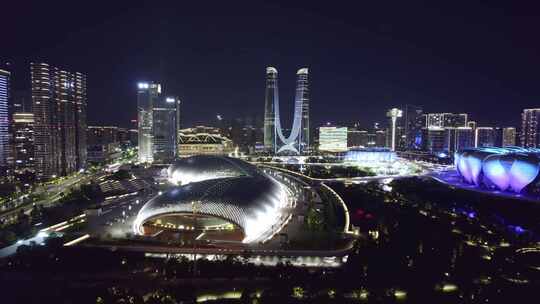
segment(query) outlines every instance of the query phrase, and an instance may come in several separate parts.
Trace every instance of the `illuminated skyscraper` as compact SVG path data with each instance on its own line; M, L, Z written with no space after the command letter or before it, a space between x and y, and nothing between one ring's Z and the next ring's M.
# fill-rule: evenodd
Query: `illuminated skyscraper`
M474 147L474 132L472 128L466 127L460 127L456 128L445 128L445 144L444 151L451 153L457 152L465 149Z
M425 126L425 121L423 124L421 118L423 114L422 107L417 106L408 104L405 106L404 117L404 125L405 145L405 149L411 149L413 150L420 149L420 143L417 143L416 138L421 137L422 129Z
M309 115L309 93L308 72L308 68L302 68L297 71L297 85L296 89L293 125L288 137L283 136L283 130L281 126L279 110L279 97L277 79L277 70L271 66L266 69L265 117L264 124L264 145L267 150L274 153L287 153L300 154L305 152L309 148L310 142Z
M536 148L540 146L540 123L540 108L535 109L524 109L522 115L522 126L520 136L521 145L524 147L531 147Z
M9 154L9 129L8 103L10 96L10 75L11 75L9 71L0 69L0 167L6 169L7 165L7 161Z
M141 82L138 85L137 103L138 113L138 158L140 162L153 162L153 138L154 134L153 129L153 110L154 104L158 105L158 99L161 94L161 84Z
M170 97L156 99L157 103L154 104L152 112L153 118L153 160L160 162L169 162L173 160L176 155L177 147L177 110L179 102L177 98Z
M502 129L502 142L501 146L504 147L511 146L515 146L516 144L516 128L512 127L506 127Z
M302 109L301 131L299 141L299 152L301 153L310 147L310 118L309 91L308 70L307 68L303 68L297 71L296 99L301 101Z
M274 106L277 98L278 100L278 74L277 70L273 67L267 67L266 72L266 82L265 103L264 126L264 146L267 151L274 153L275 151L275 123L276 115Z
M495 132L494 128L490 127L477 127L475 130L475 147L491 147L495 146Z
M38 179L46 179L58 175L66 175L86 166L86 110L87 106L86 85L86 76L78 72L74 73L62 70L44 63L31 63L31 74L34 121L35 165Z
M26 112L13 113L12 125L14 158L14 172L16 176L35 171L34 164L34 114Z

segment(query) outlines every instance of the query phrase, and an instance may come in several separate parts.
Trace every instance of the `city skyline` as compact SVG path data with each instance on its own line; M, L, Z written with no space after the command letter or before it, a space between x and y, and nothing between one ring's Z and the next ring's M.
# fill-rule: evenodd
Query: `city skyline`
M232 9L218 5L207 12L195 5L188 10L200 17L200 21L188 19L195 25L206 22L208 29L198 38L184 31L182 22L174 21L173 15L179 13L175 7L149 7L133 5L127 11L114 6L107 12L96 12L91 19L83 19L81 28L73 28L71 34L43 42L39 47L29 48L20 40L27 32L27 26L16 27L20 35L8 35L7 43L15 47L1 50L1 59L12 62L14 90L29 86L28 76L23 75L28 69L28 62L42 58L51 63L69 69L81 71L100 82L88 83L93 94L89 99L99 106L89 111L89 124L107 124L119 122L125 127L137 116L134 110L125 108L133 102L133 88L140 80L153 79L167 86L185 102L184 111L191 113L185 122L188 126L209 120L220 114L224 117L263 115L263 111L254 100L264 100L264 92L260 89L265 77L258 72L264 67L272 65L282 71L282 89L284 97L294 94L293 73L298 65L309 67L314 76L311 107L313 127L329 121L347 124L358 122L365 126L384 121L384 115L377 114L389 108L410 104L421 105L428 112L468 112L482 125L519 125L521 109L535 107L534 72L535 64L518 55L522 52L534 54L539 45L514 35L522 47L515 48L496 37L483 37L486 43L473 53L467 44L481 28L469 22L454 29L460 33L445 43L443 36L450 30L434 19L440 17L447 21L448 15L426 7L420 7L422 20L434 21L429 32L436 34L432 45L424 45L421 34L409 37L400 27L405 20L393 13L386 19L360 18L354 19L347 13L341 18L352 25L344 28L336 11L323 12L317 7L298 8L292 5L274 29L264 24L280 12L275 5L265 4L266 15L256 6L241 7L239 20L231 22L216 15L221 8L227 13ZM469 18L479 11L485 11L484 23L494 26L497 19L506 35L519 32L523 25L512 23L512 13L502 18L498 3L491 6L476 4L465 14ZM302 33L307 34L294 45L312 46L297 52L285 44L273 43L270 51L259 38L249 40L255 33L281 33L286 42ZM514 53L517 63L512 67L483 57L487 51ZM103 21L129 38L128 45L119 46L115 35L103 31ZM160 20L145 30L133 17L146 10L150 20ZM151 37L154 44L129 54L129 44ZM327 48L319 48L318 39L307 29L312 26L328 41ZM505 103L508 111L484 111L488 105ZM236 33L214 41L222 26ZM237 30L243 21L254 21L254 30ZM212 72L218 69L228 71L230 76L225 79ZM110 105L110 114L101 115L98 109ZM282 105L283 109L294 108L292 102L287 99ZM503 6L506 10L517 14L520 10L512 6ZM245 19L251 11L261 20ZM318 24L312 24L311 15L318 17ZM460 66L466 63L471 67L464 72ZM349 42L343 38L348 35L356 38ZM286 109L285 122L292 120ZM105 39L109 44L93 43ZM202 60L202 56L211 56L211 60ZM420 19L408 28L421 24ZM370 49L384 50L375 54ZM375 4L372 10L382 9ZM47 12L55 7L44 7ZM444 8L451 12L457 8ZM88 53L89 43L93 51ZM303 25L295 27L297 21ZM75 35L80 31L85 35Z
M539 11L515 2L466 3L425 1L339 2L252 0L191 2L82 2L71 5L48 1L4 5L0 74L0 272L4 303L506 303L534 301L540 281L540 103L537 91L540 45L535 33L540 24Z

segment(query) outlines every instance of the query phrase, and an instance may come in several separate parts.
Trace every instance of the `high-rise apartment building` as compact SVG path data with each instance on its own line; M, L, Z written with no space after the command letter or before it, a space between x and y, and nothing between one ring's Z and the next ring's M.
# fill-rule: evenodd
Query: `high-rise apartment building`
M504 147L511 146L515 146L516 144L516 128L514 127L504 127L506 128L502 128L502 139L501 146Z
M465 149L474 147L474 132L472 128L466 127L460 127L456 128L445 128L445 142L444 151L451 153L457 152Z
M11 73L6 70L0 69L0 171L4 172L7 168L8 163L7 161L10 153L9 140L9 115L8 108L10 96L10 79Z
M475 130L475 147L491 147L495 146L495 129L491 127L477 127Z
M153 138L153 160L159 162L171 162L177 154L177 111L179 104L178 98L172 97L167 97L165 98L158 98L154 104L152 109L153 133L152 140Z
M101 145L105 145L118 142L118 132L119 128L114 126L87 126L87 145L90 146Z
M87 105L86 78L84 74L65 71L45 63L31 63L31 78L34 121L35 166L38 179L45 179L60 175L66 175L85 167L87 154L86 139L86 109Z
M158 100L161 95L161 85L156 83L142 82L138 84L137 104L138 114L137 124L138 122L138 158L140 162L153 162L153 152L154 151L153 144L153 110L154 104L158 104Z
M26 112L13 113L12 124L14 161L14 172L15 176L22 175L28 172L33 173L35 172L34 161L34 114Z
M445 128L439 127L432 127L430 128L425 128L423 131L423 150L433 153L439 153L445 151L446 143L446 135L445 137L446 132Z
M512 127L498 127L494 128L494 135L495 137L494 142L494 146L498 147L502 147L515 146L516 144L516 134L517 136L516 128Z
M427 128L448 128L467 127L467 114L461 113L463 114L447 113L431 113L427 115Z
M524 147L529 147L536 148L540 146L540 111L540 107L535 109L524 109L522 115L522 123L520 137L521 145Z

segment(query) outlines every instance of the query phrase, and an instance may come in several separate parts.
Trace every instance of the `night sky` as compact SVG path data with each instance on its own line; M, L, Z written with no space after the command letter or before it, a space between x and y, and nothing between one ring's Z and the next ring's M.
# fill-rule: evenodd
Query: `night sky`
M136 83L140 80L160 80L168 94L179 96L183 102L183 126L214 122L217 113L229 118L263 115L264 109L265 66L278 67L282 116L292 115L296 69L309 66L310 74L312 119L315 125L328 121L341 124L358 122L367 127L377 120L383 122L386 109L408 103L422 105L427 112L467 112L482 126L518 126L521 110L527 107L539 107L540 49L538 9L519 1L487 1L486 5L464 0L463 6L454 1L354 1L363 4L348 4L353 1L282 1L176 1L174 6L157 5L150 1L131 1L119 4L112 0L107 2L81 1L60 2L43 1L2 8L0 60L12 62L14 90L29 88L29 61L43 61L68 70L86 73L88 77L89 125L106 124L128 126L136 111Z

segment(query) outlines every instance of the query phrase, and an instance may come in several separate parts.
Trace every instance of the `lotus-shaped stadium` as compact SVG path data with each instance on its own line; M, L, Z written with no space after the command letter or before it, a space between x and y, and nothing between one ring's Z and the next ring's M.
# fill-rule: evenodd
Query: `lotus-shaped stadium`
M246 243L263 241L270 235L284 218L281 211L290 205L289 195L286 187L254 166L242 160L227 157L199 155L178 160L169 167L168 172L169 178L176 186L147 202L140 210L134 224L135 233L142 235L193 233L199 238L203 238L211 240L238 241Z
M493 148L480 148L463 150L455 154L454 159L454 163L458 174L462 177L465 182L479 186L502 191L508 191L518 193L522 193L526 187L532 184L538 177L540 169L540 149L525 148L517 147Z

